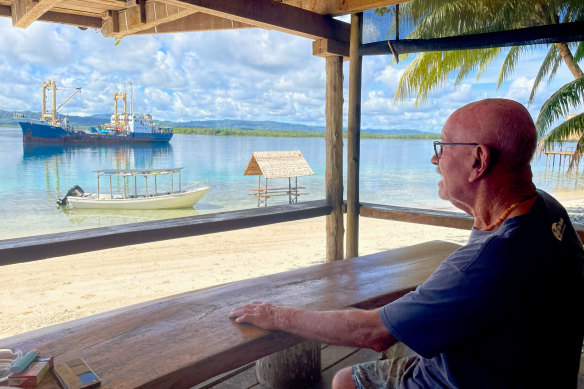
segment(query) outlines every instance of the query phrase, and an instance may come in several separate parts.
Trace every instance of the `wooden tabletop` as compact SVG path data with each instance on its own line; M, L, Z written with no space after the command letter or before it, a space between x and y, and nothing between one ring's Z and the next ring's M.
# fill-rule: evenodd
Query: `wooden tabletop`
M449 254L460 246L452 243L433 241L421 244L338 262L324 264L237 282L201 291L190 292L85 318L0 340L0 348L14 348L26 351L37 347L42 355L54 354L56 364L82 357L101 379L103 387L128 388L140 387L163 388L190 387L207 379L298 343L301 339L285 333L265 331L249 325L233 323L227 316L234 307L257 300L266 301L314 310L331 310L351 307L372 308L393 300L423 282ZM52 387L51 378L43 380L43 387Z

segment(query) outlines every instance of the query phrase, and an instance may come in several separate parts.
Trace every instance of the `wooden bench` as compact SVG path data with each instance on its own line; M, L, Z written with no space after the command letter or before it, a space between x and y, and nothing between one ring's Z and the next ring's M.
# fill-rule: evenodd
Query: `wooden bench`
M239 325L228 319L228 315L234 307L256 300L268 301L315 310L329 310L356 307L370 309L392 301L411 290L424 281L449 254L460 246L452 243L434 241L360 257L237 282L200 291L190 292L85 318L0 340L0 348L14 348L26 351L37 347L43 355L54 354L56 363L82 357L101 379L103 387L118 388L188 388L207 379L299 343L302 339L285 333L265 331L249 325ZM54 377L44 379L42 388L56 387Z

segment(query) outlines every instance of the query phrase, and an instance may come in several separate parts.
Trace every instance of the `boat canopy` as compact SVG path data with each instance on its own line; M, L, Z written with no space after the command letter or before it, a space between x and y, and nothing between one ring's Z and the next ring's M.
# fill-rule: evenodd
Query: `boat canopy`
M99 176L133 176L156 175L164 175L173 174L181 171L185 167L181 167L177 168L153 169L106 169L93 171Z

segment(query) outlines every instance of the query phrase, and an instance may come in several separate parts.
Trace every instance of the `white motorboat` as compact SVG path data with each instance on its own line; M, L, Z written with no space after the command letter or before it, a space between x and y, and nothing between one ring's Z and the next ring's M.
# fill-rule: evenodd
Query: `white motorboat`
M168 169L133 169L119 170L115 169L97 170L97 193L86 193L77 185L70 189L65 197L57 203L61 205L67 205L73 208L94 209L126 209L145 210L191 208L211 189L207 181L201 181L181 187L181 168L170 168ZM158 176L170 176L170 189L160 193ZM105 193L100 192L100 181L101 177L109 177L109 191ZM138 192L138 177L143 178L144 184ZM178 189L175 191L174 174L178 174ZM118 185L114 194L113 182L112 181L115 177ZM149 178L155 182L149 187ZM122 179L121 186L118 178Z

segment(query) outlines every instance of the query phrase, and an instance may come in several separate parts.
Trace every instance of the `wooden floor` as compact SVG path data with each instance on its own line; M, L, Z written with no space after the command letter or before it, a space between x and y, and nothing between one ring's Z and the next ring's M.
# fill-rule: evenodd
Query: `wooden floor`
M323 389L331 387L333 377L336 372L343 368L355 364L380 359L381 354L368 349L359 349L347 347L324 345L321 351L321 381L316 385L311 388L305 389ZM265 388L257 382L255 371L255 362L241 368L211 379L196 386L192 389L246 389L250 388L259 389ZM577 389L584 389L584 355L583 353L580 366Z
M379 359L381 354L372 350L366 349L358 349L349 347L333 346L324 345L321 351L321 381L312 387L307 389L319 389L330 388L334 374L339 370L345 367L355 364ZM255 372L255 363L253 363L233 371L211 379L196 386L192 389L249 389L247 388L261 389L265 387L258 383Z

